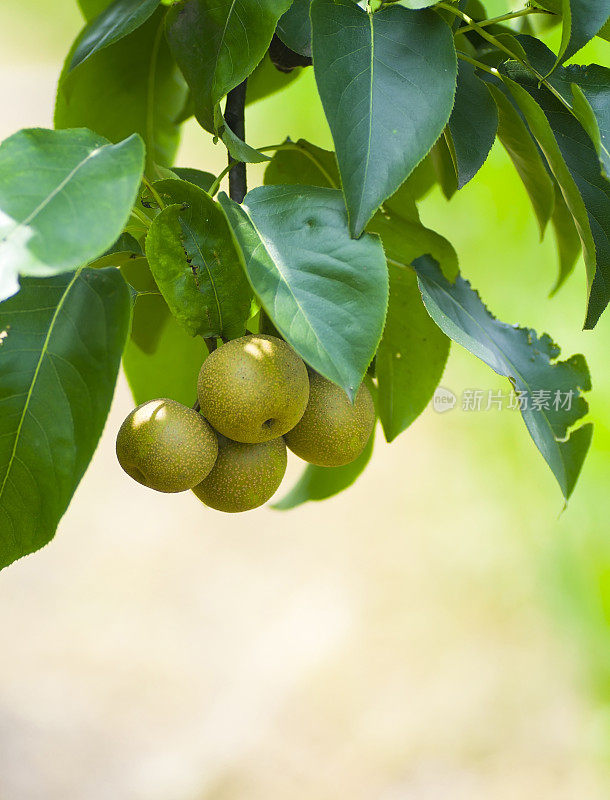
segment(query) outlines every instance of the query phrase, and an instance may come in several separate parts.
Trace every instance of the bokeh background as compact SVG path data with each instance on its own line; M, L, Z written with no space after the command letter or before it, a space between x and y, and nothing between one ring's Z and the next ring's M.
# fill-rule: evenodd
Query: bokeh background
M597 432L573 499L565 510L558 488L515 411L426 413L390 447L379 441L369 470L349 492L322 504L312 503L286 514L264 509L234 518L204 509L192 495L161 496L133 484L120 470L113 455L116 430L132 404L123 376L98 453L51 545L0 574L0 797L4 800L329 800L344 796L358 800L471 800L607 798L610 787L610 314L592 332L582 333L586 283L582 263L554 300L547 299L557 271L552 236L541 244L529 202L504 151L496 147L479 177L448 204L436 189L422 203L422 220L454 242L465 274L499 318L553 334L566 354L586 352L595 385L589 401ZM0 9L0 139L26 126L51 126L54 89L63 58L82 21L72 0L3 0ZM247 123L250 143L262 145L302 136L323 147L331 143L309 69L285 93L250 106ZM459 395L466 389L507 389L507 384L456 345L442 383ZM192 121L186 124L178 164L219 171L224 153ZM599 41L582 52L577 60L610 64L610 45ZM488 2L490 13L506 11L507 2ZM283 491L301 469L291 462ZM252 168L251 185L261 178Z

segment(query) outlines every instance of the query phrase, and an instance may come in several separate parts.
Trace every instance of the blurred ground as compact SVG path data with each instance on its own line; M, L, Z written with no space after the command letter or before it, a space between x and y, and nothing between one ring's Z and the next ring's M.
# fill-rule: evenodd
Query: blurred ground
M285 515L265 509L235 518L204 510L192 495L160 496L132 484L115 462L113 438L132 402L122 379L99 451L51 545L0 574L0 799L5 800L111 800L332 800L344 796L360 800L538 800L596 800L608 797L610 547L609 536L610 379L608 372L609 318L592 334L579 332L585 302L582 266L555 300L545 299L554 279L555 257L551 239L540 246L528 201L502 151L496 150L477 182L448 204L435 193L423 203L423 221L447 235L458 247L463 270L499 317L553 333L567 354L585 350L594 376L592 415L597 425L594 447L570 506L563 514L559 492L514 411L426 413L391 447L379 444L369 470L349 493L323 504L312 504ZM54 85L63 53L80 23L69 0L57 3L47 26L37 20L35 0L5 0L0 11L0 139L27 125L50 125ZM330 143L306 75L290 91L291 118L282 122L276 97L252 107L248 123L254 145L304 136L323 146ZM442 384L459 394L466 388L507 388L483 365L456 347ZM189 122L180 157L181 164L218 170L223 155ZM599 45L589 56L609 62L609 46ZM299 471L292 463L285 487Z

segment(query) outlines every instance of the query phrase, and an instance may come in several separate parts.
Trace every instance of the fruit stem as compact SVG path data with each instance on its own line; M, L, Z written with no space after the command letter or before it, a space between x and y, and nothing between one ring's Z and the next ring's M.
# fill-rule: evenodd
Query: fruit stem
M233 133L243 141L245 141L245 108L247 79L229 92L224 115L226 123ZM237 162L229 153L229 167L235 166L229 170L229 195L231 199L238 203L242 202L247 191L246 164L242 162Z

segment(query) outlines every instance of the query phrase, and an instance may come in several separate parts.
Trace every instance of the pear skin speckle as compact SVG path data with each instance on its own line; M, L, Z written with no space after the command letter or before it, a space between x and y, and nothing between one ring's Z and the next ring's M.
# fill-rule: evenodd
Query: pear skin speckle
M309 392L309 381L305 364L290 346L277 337L262 334L245 336L228 342L209 355L201 369L198 381L198 395L202 413L215 429L232 440L247 443L263 442L278 438L296 425L306 408Z
M310 393L309 400L305 413L297 425L284 436L286 443L291 451L307 462L321 466L342 466L355 460L367 444L375 423L375 411L372 397L366 384L361 385L352 405L343 389L313 371L310 374Z
M149 401L137 407L128 415L118 432L116 444L117 457L121 466L134 480L157 491L169 493L185 491L192 488L208 475L214 464L218 453L217 437L210 425L199 413L171 399L162 398Z
M204 504L219 511L233 513L251 510L262 505L271 498L281 483L286 469L287 457L285 442L280 438L261 443L250 444L232 441L223 436L219 436L219 454L212 471L193 491Z

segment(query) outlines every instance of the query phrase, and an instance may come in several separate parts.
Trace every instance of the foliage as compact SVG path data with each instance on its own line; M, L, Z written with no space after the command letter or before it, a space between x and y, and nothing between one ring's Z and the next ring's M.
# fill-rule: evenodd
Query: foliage
M559 256L557 290L583 254L589 294L583 303L585 327L593 329L610 300L610 70L602 65L565 64L594 36L610 37L610 0L542 0L495 19L488 18L484 2L440 0L261 0L256 5L240 0L80 0L86 23L67 55L57 89L55 131L23 130L0 146L0 567L49 542L91 458L106 418L121 357L137 403L162 395L192 404L197 372L209 349L248 330L278 332L310 366L354 396L363 378L373 387L379 419L387 442L404 432L428 404L442 376L452 340L468 349L530 397L560 392L574 400L570 407L537 403L521 409L526 427L568 498L574 488L593 433L586 417L590 375L583 355L558 361L559 350L549 337L496 320L460 271L452 244L422 224L416 203L435 181L458 203L460 189L477 176L497 138L506 150L528 194L541 232L555 235ZM244 103L282 89L310 63L333 138L334 153L303 140L254 148L246 141L240 121ZM204 131L224 143L232 159L223 174L173 166L182 121L194 114ZM303 477L277 508L328 498L352 484L371 458L373 439L354 463L338 468L307 467ZM267 162L263 185L246 192L241 162ZM561 25L561 43L557 54L540 41L544 28ZM231 192L216 194L229 170Z

